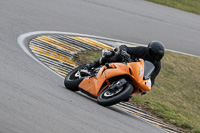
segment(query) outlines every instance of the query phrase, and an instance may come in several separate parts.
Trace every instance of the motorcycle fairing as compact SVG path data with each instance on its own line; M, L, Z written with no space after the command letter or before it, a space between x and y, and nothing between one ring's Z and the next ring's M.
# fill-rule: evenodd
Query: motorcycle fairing
M92 96L97 98L98 94L111 84L108 79L122 75L128 75L133 82L135 88L133 94L136 93L140 93L145 92L150 90L151 88L148 87L149 86L149 82L148 79L146 80L143 80L144 72L144 62L141 58L139 62L123 63L113 63L106 66L106 65L101 68L98 73L96 77L91 77L93 78L87 77L79 84L79 88L80 88L85 91L92 95ZM143 72L142 78L139 74L141 71L141 67L142 69L142 74ZM148 85L147 87L147 82L148 80ZM104 84L105 84L103 87L102 89L102 86Z

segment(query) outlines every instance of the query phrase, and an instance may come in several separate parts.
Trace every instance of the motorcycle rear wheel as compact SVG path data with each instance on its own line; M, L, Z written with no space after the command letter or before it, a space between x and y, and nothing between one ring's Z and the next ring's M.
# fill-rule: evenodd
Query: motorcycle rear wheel
M127 83L122 87L124 87L122 91L121 92L117 94L112 96L112 95L107 96L109 97L105 97L105 93L108 91L109 87L108 87L100 93L100 94L97 98L97 103L103 106L110 106L120 102L128 98L129 98L129 97L132 93L134 88L133 88L132 84L128 83Z
M79 91L79 87L78 87L80 83L81 83L84 78L83 77L79 78L75 77L75 75L77 72L79 70L85 67L87 65L84 65L86 64L82 65L74 69L69 73L68 73L66 77L65 76L64 84L66 88L72 91Z

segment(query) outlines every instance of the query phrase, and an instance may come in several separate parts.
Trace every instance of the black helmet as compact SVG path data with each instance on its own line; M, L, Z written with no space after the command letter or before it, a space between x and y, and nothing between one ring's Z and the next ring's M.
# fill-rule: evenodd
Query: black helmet
M161 42L157 41L153 41L148 44L149 52L152 58L156 61L160 61L164 55L165 53L165 48L163 44Z

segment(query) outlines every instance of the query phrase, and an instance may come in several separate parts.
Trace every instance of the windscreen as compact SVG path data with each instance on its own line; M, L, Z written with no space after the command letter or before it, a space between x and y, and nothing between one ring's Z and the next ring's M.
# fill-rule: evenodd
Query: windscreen
M155 68L155 67L152 63L148 61L144 61L144 78L145 80L149 78L150 78L150 77L153 72Z

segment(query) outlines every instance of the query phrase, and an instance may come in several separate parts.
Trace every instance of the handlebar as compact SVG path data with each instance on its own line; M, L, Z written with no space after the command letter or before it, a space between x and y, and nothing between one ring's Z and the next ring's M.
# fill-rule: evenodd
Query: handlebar
M139 59L137 58L132 59L130 55L128 54L126 49L122 49L117 48L113 49L113 52L115 52L115 54L119 55L121 58L122 56L122 59L123 61L128 63L129 62L139 62ZM133 58L133 55L132 56Z
M139 59L137 58L132 59L131 57L127 57L123 55L121 55L122 58L124 62L128 62L126 63L133 62L139 62Z

